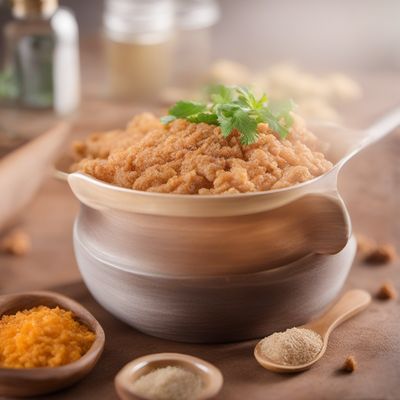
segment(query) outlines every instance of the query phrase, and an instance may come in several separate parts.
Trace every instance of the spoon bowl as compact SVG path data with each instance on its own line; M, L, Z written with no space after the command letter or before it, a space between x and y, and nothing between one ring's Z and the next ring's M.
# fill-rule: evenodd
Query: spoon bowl
M100 357L104 347L105 339L104 331L98 322L86 309L76 302L71 299L57 293L45 291L36 291L18 294L6 295L0 297L0 316L7 314L15 314L16 312L42 305L43 306L54 307L58 306L63 309L72 311L76 319L91 329L96 335L96 339L86 354L85 354L78 360L69 364L58 367L24 368L0 368L0 396L21 397L39 396L51 392L70 386L85 377L93 368Z
M331 332L339 325L348 319L365 309L371 303L371 296L367 291L356 289L347 292L342 296L340 300L323 315L318 319L299 327L311 330L317 333L321 336L323 343L322 349L314 359L306 364L298 365L290 365L278 364L267 358L263 353L261 347L262 340L256 344L254 355L259 364L270 371L281 373L294 373L304 371L312 367L318 361L322 358L326 350Z

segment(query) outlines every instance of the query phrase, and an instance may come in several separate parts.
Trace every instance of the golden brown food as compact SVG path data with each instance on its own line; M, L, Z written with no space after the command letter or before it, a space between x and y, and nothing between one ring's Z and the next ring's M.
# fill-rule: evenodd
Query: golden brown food
M357 245L357 254L363 259L364 259L376 249L377 245L377 243L371 238L367 236L360 234L356 233Z
M355 371L357 368L357 363L354 357L352 356L348 356L345 361L344 365L343 366L343 371L351 373Z
M385 244L380 244L371 238L360 234L356 234L357 242L357 252L359 256L365 263L373 265L378 265L387 264L395 261L398 257L396 249L393 245L387 243Z
M56 367L70 363L79 359L89 350L95 339L95 334L84 325L75 320L71 311L62 310L58 307L52 308L40 306L31 309L18 312L13 315L3 315L0 319L0 367L15 368Z
M32 246L30 236L24 231L20 229L15 229L0 239L0 253L5 253L17 256L23 256L27 254L31 251Z
M365 262L369 264L387 264L393 262L397 258L397 254L396 250L394 246L389 244L382 244L376 246L373 250L368 253L365 258Z
M387 282L382 285L377 294L377 296L379 299L386 300L396 299L398 295L396 290L394 286L391 282Z
M296 116L287 139L282 139L265 124L259 124L258 129L259 137L257 142L246 146L241 144L237 132L233 132L227 139L222 136L219 127L202 123L196 124L183 120L177 120L165 126L152 114L143 114L135 117L124 131L115 131L92 135L87 140L74 143L76 162L72 167L72 171L82 171L99 179L122 187L151 192L190 194L224 194L263 191L288 187L311 179L328 171L333 166L318 149L318 142L315 136L307 130L302 119Z

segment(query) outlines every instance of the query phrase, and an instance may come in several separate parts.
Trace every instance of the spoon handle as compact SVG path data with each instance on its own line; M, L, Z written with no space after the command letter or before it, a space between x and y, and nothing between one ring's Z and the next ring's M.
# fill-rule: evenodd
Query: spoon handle
M360 144L360 149L365 147L379 140L395 129L396 127L400 126L400 106L390 112L380 119L367 129L365 130L365 134L364 138Z
M357 289L351 290L345 293L336 304L325 313L314 325L309 327L317 331L322 336L329 334L336 327L340 324L364 309L368 306L371 301L371 296L367 291Z

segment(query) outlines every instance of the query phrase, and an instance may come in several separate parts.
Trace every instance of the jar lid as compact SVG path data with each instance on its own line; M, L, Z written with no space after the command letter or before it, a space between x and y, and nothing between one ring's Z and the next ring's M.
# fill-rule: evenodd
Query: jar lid
M12 0L12 12L14 17L18 18L41 17L48 17L52 15L56 10L58 6L58 0Z
M176 4L177 24L179 29L184 30L192 30L206 28L212 26L219 20L220 14L220 9L217 0L176 0Z
M106 0L103 18L104 25L108 36L115 40L119 41L140 40L149 43L162 41L174 30L175 12L173 0Z

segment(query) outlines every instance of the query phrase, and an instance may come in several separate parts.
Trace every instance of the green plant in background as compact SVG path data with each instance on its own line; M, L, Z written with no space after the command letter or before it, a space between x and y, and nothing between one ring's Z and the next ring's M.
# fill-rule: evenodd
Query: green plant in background
M18 96L18 87L15 75L11 69L5 69L0 72L0 100L6 100L4 101L15 100Z
M268 103L268 99L264 93L259 99L254 94L249 88L238 86L231 86L217 85L210 88L209 93L210 103L190 101L179 101L169 110L168 115L160 119L165 124L179 118L185 119L194 123L205 123L220 126L222 135L227 138L235 129L240 133L241 144L248 145L257 141L258 136L257 127L258 123L268 123L269 127L280 135L281 138L285 138L288 134L293 121L291 113L294 107L294 103L289 101L273 105Z

